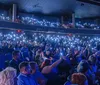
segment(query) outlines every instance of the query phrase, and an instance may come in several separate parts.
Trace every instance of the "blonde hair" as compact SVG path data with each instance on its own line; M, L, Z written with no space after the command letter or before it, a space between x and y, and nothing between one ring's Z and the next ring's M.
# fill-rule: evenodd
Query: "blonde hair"
M14 85L14 79L16 76L16 69L15 69L11 67L7 67L7 68L3 70L0 74L0 85Z

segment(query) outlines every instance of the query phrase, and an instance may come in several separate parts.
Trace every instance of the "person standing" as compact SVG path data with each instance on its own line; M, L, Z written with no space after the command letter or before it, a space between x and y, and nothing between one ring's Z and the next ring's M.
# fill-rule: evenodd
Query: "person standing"
M20 85L38 85L38 84L35 80L35 78L34 80L31 74L30 76L31 72L31 68L29 64L30 63L23 61L25 62L20 63L19 67L20 71L20 75L19 73L18 78L17 84Z
M22 62L20 59L20 52L18 51L13 51L12 55L12 59L9 63L9 66L15 68L17 71L17 75L19 72L19 68L18 67L21 62Z

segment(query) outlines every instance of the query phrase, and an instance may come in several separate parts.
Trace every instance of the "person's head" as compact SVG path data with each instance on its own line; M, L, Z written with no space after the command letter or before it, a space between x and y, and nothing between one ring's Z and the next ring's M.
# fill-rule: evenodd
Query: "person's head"
M95 55L97 58L100 57L100 51L97 51L95 54Z
M36 55L39 56L41 52L42 51L36 51Z
M21 62L19 65L19 68L20 72L26 75L30 74L31 72L31 68L28 62L24 61L25 62Z
M44 62L45 66L47 66L51 65L51 60L50 59L46 59Z
M74 48L70 48L69 53L70 55L74 55Z
M38 66L36 62L31 62L29 63L32 71L32 75L33 74L38 70L39 70Z
M96 57L92 55L93 56L90 56L88 60L91 65L93 65L97 63L97 58Z
M72 84L85 85L87 85L87 79L85 75L81 73L73 73L71 77L71 80Z
M50 51L48 49L46 52L46 55L50 55Z
M7 68L3 70L0 74L0 85L15 85L16 73L17 73L16 69L15 69L11 67L7 67ZM16 79L16 81L17 81L17 80Z
M16 50L17 51L13 51L12 55L15 60L18 60L20 55L20 52Z
M60 52L58 48L56 48L55 52L56 50L56 53L59 53Z
M86 60L82 60L78 65L77 68L77 72L86 73L87 72L89 68L89 64Z
M23 47L26 48L27 48L27 45L25 43Z
M46 66L52 65L51 64L51 60L47 59L42 63L41 68L42 68Z

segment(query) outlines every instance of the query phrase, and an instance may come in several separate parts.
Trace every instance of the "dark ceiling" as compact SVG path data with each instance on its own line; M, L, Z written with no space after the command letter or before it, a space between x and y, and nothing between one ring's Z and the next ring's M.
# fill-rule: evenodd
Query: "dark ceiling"
M77 18L78 17L92 17L99 16L100 18L100 8L99 4L92 5L94 4L92 3L90 4L85 2L84 4L84 0L0 0L0 3L2 3L6 9L7 8L9 7L7 6L13 3L19 4L18 5L18 7L19 11L23 12L34 13L51 14L58 14L65 15L75 12ZM81 1L83 2L80 2Z

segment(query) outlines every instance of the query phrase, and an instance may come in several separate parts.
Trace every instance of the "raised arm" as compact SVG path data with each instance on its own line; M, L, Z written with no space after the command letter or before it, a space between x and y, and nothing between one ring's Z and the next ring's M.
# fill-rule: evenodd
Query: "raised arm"
M62 58L58 60L51 65L50 66L51 69L55 67L60 64L63 59L64 58Z

